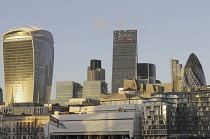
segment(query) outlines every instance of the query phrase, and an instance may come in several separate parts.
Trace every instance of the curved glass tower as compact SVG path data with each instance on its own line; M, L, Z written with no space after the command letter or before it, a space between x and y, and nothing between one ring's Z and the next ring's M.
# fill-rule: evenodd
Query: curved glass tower
M205 76L203 71L202 66L197 57L193 52L189 57L185 66L184 69L183 77L182 82L182 90L185 91L195 91L193 90L197 87L203 86L206 86L206 81Z
M54 43L52 34L48 31L37 28L22 28L18 29L12 30L3 34L3 57L4 67L5 89L5 101L7 106L11 103L24 103L28 102L37 103L43 104L48 102L50 98L51 89L53 72L54 56Z

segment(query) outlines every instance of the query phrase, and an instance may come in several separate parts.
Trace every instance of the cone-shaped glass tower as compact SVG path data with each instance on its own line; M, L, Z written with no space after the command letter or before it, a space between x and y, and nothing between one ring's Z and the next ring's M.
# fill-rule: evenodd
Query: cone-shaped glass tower
M203 71L202 66L197 57L193 52L189 57L184 68L184 70L182 82L182 90L185 91L194 91L195 89L196 88L201 86L205 86L206 85L206 81L205 76Z

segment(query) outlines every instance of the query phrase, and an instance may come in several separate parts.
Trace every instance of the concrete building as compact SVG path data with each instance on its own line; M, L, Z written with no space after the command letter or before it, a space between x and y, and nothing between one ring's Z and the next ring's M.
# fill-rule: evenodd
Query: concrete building
M88 67L87 74L87 81L95 81L100 80L105 81L105 69L102 69L101 65L101 61L100 60L96 60L94 59L90 61L90 66Z
M106 94L107 92L107 83L104 81L84 81L83 97L86 98L88 98L100 100L100 95L102 94Z
M48 31L39 28L33 27L35 28L21 28L12 30L3 34L3 58L4 68L5 90L5 99L6 105L10 104L12 101L16 103L20 103L31 102L43 104L48 103L50 98L52 81L54 60L54 43L52 34Z
M182 64L179 64L179 62L176 58L172 58L171 61L171 74L172 90L174 92L181 92L182 90L182 76L183 72L182 68Z
M113 54L112 73L112 93L118 93L118 88L122 88L123 86L124 79L128 79L129 80L137 77L137 30L116 30L115 32L114 30L113 45Z
M53 102L56 102L60 104L60 105L64 105L66 101L67 102L68 102L70 98L82 98L83 88L81 85L81 84L71 81L65 81L63 82L56 82L56 100Z
M50 127L50 131L55 131L50 133L50 135L51 139L60 139L64 138L73 139L122 139L129 139L131 138L136 139L140 139L141 132L140 125L140 116L141 116L140 112L117 112L115 113L103 113L85 114L63 115L52 115L55 117L63 121L67 129L57 129L54 127Z
M138 79L141 83L145 83L152 84L156 83L156 66L154 64L148 63L138 63L137 66L137 81Z

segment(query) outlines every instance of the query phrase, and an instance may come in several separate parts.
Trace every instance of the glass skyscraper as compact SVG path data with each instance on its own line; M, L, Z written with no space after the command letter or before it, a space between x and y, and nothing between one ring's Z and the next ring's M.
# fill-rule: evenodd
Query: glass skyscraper
M137 66L137 79L140 80L145 81L147 83L151 84L156 83L156 66L154 64L148 63L138 63Z
M115 32L114 30L113 43L113 55L112 74L112 93L118 93L118 88L119 88L123 87L124 81L124 79L131 79L136 78L137 74L137 30L116 30Z
M202 86L206 86L206 81L205 76L203 71L202 66L197 57L193 52L189 57L184 68L184 70L182 82L182 90L185 91L193 91L198 87Z
M53 72L54 58L54 43L52 34L48 31L40 29L35 27L36 28L23 28L12 30L3 34L3 59L4 67L5 89L5 101L7 106L11 103L23 103L27 102L38 103L43 104L48 102L50 98L51 89Z

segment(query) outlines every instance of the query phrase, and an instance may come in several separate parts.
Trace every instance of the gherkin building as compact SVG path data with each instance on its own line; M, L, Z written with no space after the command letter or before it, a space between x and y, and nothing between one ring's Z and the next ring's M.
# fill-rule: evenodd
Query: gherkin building
M202 66L197 57L193 52L189 57L184 68L184 70L182 82L182 90L185 91L193 91L198 87L202 86L206 86L206 81L205 76L203 71Z

